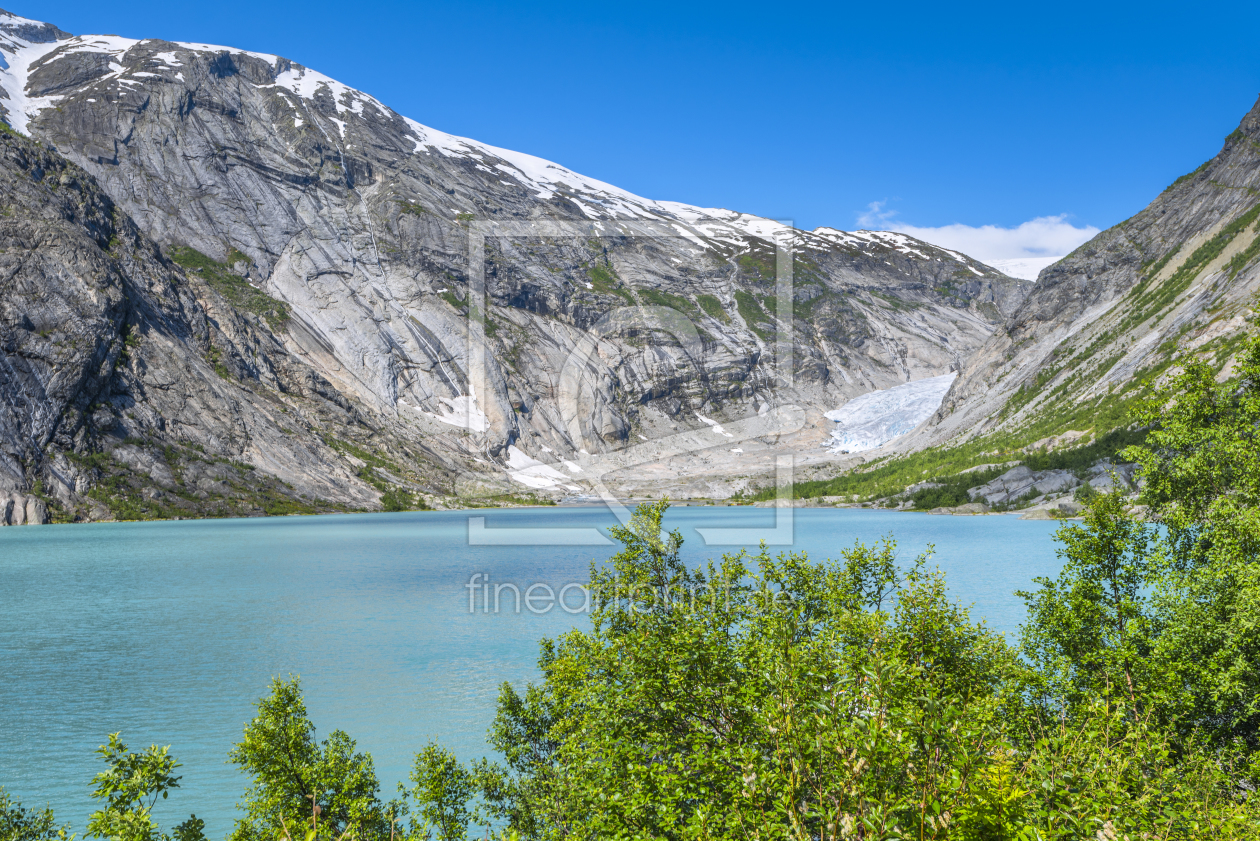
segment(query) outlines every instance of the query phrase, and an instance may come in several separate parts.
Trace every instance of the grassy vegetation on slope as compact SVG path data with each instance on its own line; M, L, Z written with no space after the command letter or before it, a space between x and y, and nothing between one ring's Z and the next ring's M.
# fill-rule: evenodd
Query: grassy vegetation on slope
M1144 441L1145 432L1116 428L1087 445L1053 452L1037 451L1026 453L1016 448L995 448L993 437L978 440L959 447L930 449L895 459L885 459L863 466L856 471L831 479L796 483L793 490L795 498L813 498L827 496L847 497L856 501L869 501L899 494L912 485L930 481L942 484L943 488L921 490L914 495L915 507L925 509L963 504L970 501L966 494L967 489L983 485L1015 465L962 472L983 465L1016 462L1035 470L1081 470L1104 458L1116 457L1125 447ZM775 488L766 488L744 498L753 501L775 498Z
M228 262L219 262L190 247L178 246L170 249L168 253L169 258L187 270L195 273L235 308L261 316L273 330L282 327L289 317L288 305L269 296L249 283L245 278L232 271L231 266L242 260L248 262L248 258L234 249L229 253Z
M128 446L144 447L149 453L160 454L162 464L172 477L168 487L155 489L149 474L103 452L86 455L68 452L67 457L91 473L96 483L87 495L105 506L116 520L131 521L324 513L347 510L344 506L298 495L291 486L278 479L258 473L253 465L205 454L198 445L155 445L151 441L127 441ZM48 499L54 521L63 521L71 516L53 499Z

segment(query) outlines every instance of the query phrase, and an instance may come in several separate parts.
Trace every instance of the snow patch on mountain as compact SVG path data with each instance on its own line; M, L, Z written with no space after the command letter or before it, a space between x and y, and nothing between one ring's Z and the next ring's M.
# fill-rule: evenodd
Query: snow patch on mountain
M510 478L528 487L536 489L546 489L560 487L574 491L579 490L575 486L568 484L569 478L555 468L529 456L513 445L507 447L508 455L508 474ZM580 472L581 468L571 462L561 462L573 472Z
M47 54L65 43L50 33L40 33L41 23L6 13L0 19L0 84L7 96L4 104L10 126L22 133L26 133L30 114L54 104L57 97L27 97L27 84L32 65ZM35 36L38 40L30 40L22 35Z
M827 446L834 452L858 452L875 449L912 430L934 413L940 405L957 374L951 373L857 396L840 408L826 413L827 418L837 423L837 428L831 432L832 442Z
M797 251L842 249L880 255L893 251L920 259L957 259L979 277L992 271L985 265L901 233L881 231L844 232L824 227L808 233L778 221L720 208L703 208L677 202L651 200L538 157L452 135L398 115L378 100L325 75L274 55L210 44L178 43L180 50L253 56L271 65L274 82L259 86L284 89L307 103L326 91L334 102L335 114L324 114L315 107L294 116L294 128L310 122L336 142L350 140L350 120L365 120L365 107L370 105L388 118L404 120L414 144L412 154L474 159L482 169L510 179L543 200L566 199L598 227L602 220L646 220L670 225L680 236L703 248L717 245L748 252L759 243L773 242ZM112 56L108 74L92 81L94 87L110 83L120 86L137 84L151 73L129 72L122 65L124 56L143 41L107 35L71 36L45 24L0 12L0 86L9 97L4 103L10 125L26 134L31 119L41 110L56 106L63 96L28 97L26 92L32 66L40 60L55 61L73 52L96 52ZM183 66L176 51L157 52L152 58L172 69Z

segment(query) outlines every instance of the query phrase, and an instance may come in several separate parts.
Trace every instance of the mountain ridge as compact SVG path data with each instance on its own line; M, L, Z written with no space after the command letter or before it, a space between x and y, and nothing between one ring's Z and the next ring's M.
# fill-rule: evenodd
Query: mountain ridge
M965 365L936 413L908 444L917 447L959 443L988 435L1019 435L1031 439L1089 427L1099 436L1124 423L1124 409L1149 391L1143 381L1157 380L1188 355L1208 355L1225 376L1260 291L1260 98L1214 157L1167 188L1139 213L1102 233L1043 271L1022 304Z
M421 447L436 459L433 471L409 461L432 480L430 495L457 494L458 487L521 487L514 454L556 466L570 488L591 489L588 476L601 476L623 490L642 478L629 453L642 442L675 435L700 435L681 460L665 461L654 492L728 494L770 468L783 448L826 462L827 412L862 393L955 370L1021 300L1028 286L955 252L886 232L803 231L745 214L648 200L537 158L438 132L397 114L373 98L279 56L205 45L66 34L53 26L9 15L0 19L4 117L84 168L167 256L200 252L225 289L242 283L270 297L288 317L278 328L245 311L241 317L293 360L326 379L394 448ZM582 237L486 238L486 394L473 394L469 374L469 238L474 220L557 221L584 226ZM771 406L802 413L799 432L756 440L757 454L702 444L709 425L762 417ZM658 325L619 324L616 311L670 308L693 325L698 342L681 342ZM792 248L793 318L776 315L776 249ZM244 384L260 366L250 349L235 345L212 351L233 362ZM790 376L775 378L775 335L790 328L795 337ZM420 493L419 485L379 480L380 493ZM650 225L672 230L670 237L642 237L634 227ZM105 435L82 445L113 453L118 443ZM564 460L585 465L583 478L560 467ZM158 441L155 429L135 430Z

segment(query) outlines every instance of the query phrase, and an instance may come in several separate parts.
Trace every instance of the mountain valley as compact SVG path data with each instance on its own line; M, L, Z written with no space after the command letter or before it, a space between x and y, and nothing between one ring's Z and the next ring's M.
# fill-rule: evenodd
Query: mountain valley
M748 214L643 198L538 158L446 134L399 115L373 97L281 57L209 45L71 34L0 12L0 110L9 130L0 139L3 397L0 491L30 521L290 513L556 501L568 497L765 498L787 457L806 497L855 469L906 480L1009 460L1030 449L1084 444L1128 424L1126 410L1186 353L1210 353L1226 371L1260 284L1256 194L1260 187L1260 110L1253 109L1216 158L1170 187L1139 215L1105 232L1026 283L963 255L897 233L799 228Z
M46 212L67 192L41 173L64 169L70 182L108 202L110 220L133 231L149 271L183 294L176 333L198 339L164 347L140 285L120 266L120 298L103 322L81 322L95 376L12 414L7 490L40 492L64 517L102 517L153 509L159 493L188 513L441 505L445 500L602 492L724 497L747 487L787 452L830 469L828 412L863 393L956 371L1019 305L1030 286L967 257L895 233L802 230L747 214L644 199L542 160L448 135L400 116L373 98L280 57L205 45L80 35L6 14L0 24L4 115L12 157L50 161L10 172L24 208ZM11 338L9 392L43 393L69 362L26 341L35 317L14 303L2 327ZM172 481L205 458L233 461L286 500L268 502L229 477ZM168 367L162 393L179 404L179 412L137 384L153 353ZM260 411L193 409L195 395L225 392ZM76 269L78 285L97 285L99 266ZM102 260L114 260L116 240L96 237ZM24 189L26 179L44 187L39 198Z

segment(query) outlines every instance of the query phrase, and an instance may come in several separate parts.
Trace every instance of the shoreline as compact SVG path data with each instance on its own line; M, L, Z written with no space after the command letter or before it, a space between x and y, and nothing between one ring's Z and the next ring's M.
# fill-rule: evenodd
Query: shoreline
M236 520L275 520L291 518L458 512L531 509L546 510L607 507L603 501L583 501L570 503L560 502L549 505L530 505L514 504L414 509L401 511L359 510L302 513L298 512L274 515L264 514L251 515L67 521L25 525L67 526L80 526ZM807 500L793 500L791 505L781 506L774 501L758 503L692 500L670 500L670 508L769 508L788 507L798 509L852 510L891 514L918 514L934 516L1008 516L1025 515L1033 509L1020 509L1008 511L962 511L935 509L888 508L862 503L817 504ZM658 500L644 498L620 501L628 508ZM1018 519L1036 520L1047 519L1081 519L1077 516L1063 517L1037 517L1017 516ZM15 526L0 530L0 535L9 528L22 528Z

